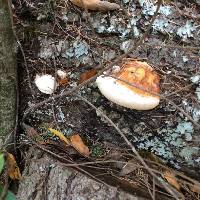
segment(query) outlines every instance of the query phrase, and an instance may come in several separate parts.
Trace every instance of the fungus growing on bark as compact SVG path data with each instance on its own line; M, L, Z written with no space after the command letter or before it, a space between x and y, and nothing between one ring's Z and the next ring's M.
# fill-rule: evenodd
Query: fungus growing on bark
M120 67L114 69L113 68L111 72L107 71L104 75L99 76L96 81L97 85L101 92L106 98L115 103L122 106L133 109L140 110L147 110L155 108L159 104L160 100L159 94L160 90L159 85L160 79L156 72L154 71L152 67L145 62L138 61L134 60L128 60Z

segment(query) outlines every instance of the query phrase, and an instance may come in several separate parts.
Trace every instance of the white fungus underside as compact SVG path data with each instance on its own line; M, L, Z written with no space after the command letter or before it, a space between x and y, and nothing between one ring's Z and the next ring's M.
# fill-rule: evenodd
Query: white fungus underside
M97 78L96 82L98 86L99 89L104 96L111 101L119 105L129 108L139 110L147 110L155 108L159 103L159 98L154 97L150 96L149 97L138 94L124 86L118 83L117 83L115 79L110 77L105 77L101 76Z

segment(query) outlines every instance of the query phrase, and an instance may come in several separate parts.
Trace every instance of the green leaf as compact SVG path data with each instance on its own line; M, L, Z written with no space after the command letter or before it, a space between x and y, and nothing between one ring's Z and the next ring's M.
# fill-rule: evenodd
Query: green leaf
M5 200L17 200L15 196L12 192L8 190L6 195L4 199ZM0 195L1 195L4 187L1 185L0 186Z
M0 175L4 167L5 162L4 155L2 152L0 155Z

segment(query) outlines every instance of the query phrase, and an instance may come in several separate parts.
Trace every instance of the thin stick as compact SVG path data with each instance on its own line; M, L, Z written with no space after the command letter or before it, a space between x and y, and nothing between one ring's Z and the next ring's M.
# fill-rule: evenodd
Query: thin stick
M166 48L181 49L190 51L194 50L192 51L199 51L200 49L200 47L188 46L175 45L171 45L163 44L165 45L161 44L151 44L147 43L143 45L145 46L152 47L159 48L157 47L162 48Z
M153 176L153 189L152 187L153 193L153 200L156 200L155 196L156 198L156 194L155 191L156 193L155 186L155 178Z

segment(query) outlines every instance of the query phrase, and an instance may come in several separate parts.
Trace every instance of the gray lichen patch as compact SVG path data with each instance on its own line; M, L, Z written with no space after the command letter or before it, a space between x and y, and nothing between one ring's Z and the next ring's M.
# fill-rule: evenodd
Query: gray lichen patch
M158 130L158 136L150 137L152 136L151 134L149 138L146 138L147 136L145 138L142 143L140 143L140 138L137 139L140 144L137 146L141 149L147 149L145 150L151 149L155 154L160 156L164 158L170 162L174 160L175 158L176 162L174 163L186 163L190 165L195 165L195 160L193 156L198 156L199 151L199 147L193 146L188 146L188 145L187 141L191 141L193 138L194 132L192 122L182 121L177 125L176 129L169 126L160 130ZM188 156L183 156L186 155Z
M200 102L200 87L197 87L196 89L196 93L198 101Z
M196 84L197 84L196 90L195 93L196 93L198 102L200 102L200 75L198 75L200 74L196 75L192 77L191 76L191 81ZM199 111L200 113L200 108Z
M140 33L139 29L137 28L136 24L140 17L133 14L129 19L119 18L117 16L113 16L110 18L109 19L107 15L104 15L102 18L102 15L97 15L93 16L92 21L93 26L97 32L97 33L106 34L119 34L120 38L124 38L129 36L136 37L136 38L139 37Z
M163 18L158 18L157 20L156 18L153 24L153 29L160 32L164 34L171 34L176 30L176 26L172 25L166 18L161 19Z
M140 5L142 8L142 12L144 15L148 15L153 16L156 10L157 6L155 5L154 5L153 1L150 0L150 1L139 0ZM171 14L172 13L171 6L165 6L161 5L159 12L159 13L163 14L167 16Z
M73 41L67 40L62 40L56 41L51 38L43 38L39 37L38 39L40 42L40 51L38 55L38 57L42 58L43 59L48 59L52 58L59 57L59 56L68 60L71 60L72 63L74 58L75 60L76 58L76 66L78 66L82 63L83 64L89 63L88 62L89 59L91 63L91 56L89 46L86 41L81 39L78 37L74 40Z
M180 122L176 128L169 127L166 129L162 129L158 132L158 136L150 134L149 133L145 136L141 138L137 138L138 145L137 145L139 149L151 150L151 151L157 155L161 156L165 160L172 163L175 167L179 166L180 167L182 162L182 164L188 163L186 164L195 166L197 164L195 160L199 156L199 152L200 148L197 146L193 145L189 145L188 141L192 141L194 133L193 127L191 123L190 122L186 122L182 121L184 122Z
M184 41L189 37L194 37L194 33L197 29L197 26L194 25L196 24L192 21L187 21L185 25L178 28L177 33L177 35L181 37Z
M97 33L102 34L118 34L121 39L137 38L140 37L141 33L149 24L150 16L153 16L156 10L156 6L153 1L144 1L139 1L140 9L137 8L134 1L124 1L125 6L128 3L129 16L127 18L124 16L112 14L101 14L103 13L92 15L91 18L92 24ZM195 21L189 20L185 21L181 20L180 23L176 23L176 10L174 7L166 5L161 5L159 12L159 14L153 24L153 29L157 34L162 33L166 35L171 36L175 35L179 36L181 40L186 41L190 38L194 38L198 33L199 26Z

